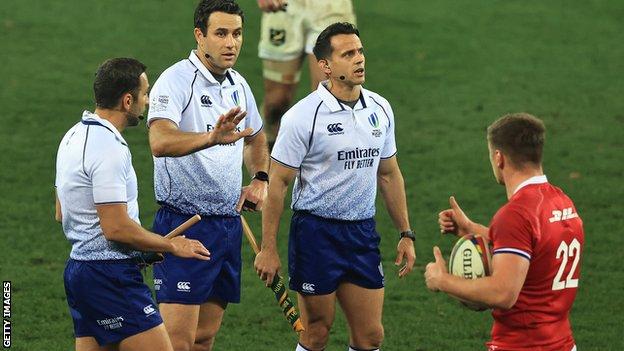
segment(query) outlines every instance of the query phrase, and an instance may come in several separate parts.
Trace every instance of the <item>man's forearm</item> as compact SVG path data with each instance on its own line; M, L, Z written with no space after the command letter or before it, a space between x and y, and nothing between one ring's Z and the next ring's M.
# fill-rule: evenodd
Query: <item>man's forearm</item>
M498 308L510 308L509 304L510 294L503 284L499 284L495 277L490 276L477 279L464 279L447 273L440 287L440 290L450 295L452 295L461 299L484 304L489 307Z
M286 194L287 186L278 181L276 181L269 184L268 194L266 202L264 206L262 217L262 244L261 242L262 249L276 249L277 245L277 232L278 234L281 215L283 214L284 198Z
M408 230L410 228L403 177L400 171L396 171L389 174L378 176L378 183L388 212L396 228L401 232Z
M209 132L202 133L186 132L175 130L160 130L157 132L150 131L149 137L152 154L157 157L176 157L185 156L200 150L210 147L209 139L208 136Z
M134 248L142 251L165 252L170 252L174 249L172 243L167 239L159 235L146 230L137 223L128 218L128 219L121 219L119 225L114 228L108 228L105 232L105 237L110 240L126 244Z
M269 164L269 158L265 132L262 131L248 141L245 142L243 158L246 167L250 175L254 175L258 171L268 172Z
M481 224L474 222L472 222L470 226L470 232L483 237L489 240L489 228Z

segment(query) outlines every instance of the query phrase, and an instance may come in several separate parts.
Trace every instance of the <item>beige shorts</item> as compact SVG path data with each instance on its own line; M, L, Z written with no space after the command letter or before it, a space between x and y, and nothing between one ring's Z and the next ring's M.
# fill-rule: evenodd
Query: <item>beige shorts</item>
M259 47L259 58L277 61L289 61L301 57L304 53L311 54L316 40L321 31L331 24L337 22L349 22L355 24L356 20L351 0L289 0L287 10L274 13L262 13L261 36Z

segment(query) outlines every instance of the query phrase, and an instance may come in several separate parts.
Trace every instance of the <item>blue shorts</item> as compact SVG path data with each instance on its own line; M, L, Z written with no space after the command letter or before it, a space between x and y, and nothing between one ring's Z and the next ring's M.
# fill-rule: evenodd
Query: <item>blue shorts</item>
M358 221L345 221L322 218L305 212L295 212L291 221L289 240L289 253L288 262L290 281L290 289L306 295L322 295L335 292L341 282L349 282L368 289L378 289L384 287L384 278L379 249L380 237L376 231L374 218Z
M241 271L241 250L242 228L240 217L229 217L207 216L183 233L187 238L200 241L211 252L211 259L207 261L185 258L181 258L165 253L163 263L155 264L153 269L154 286L158 303L173 303L198 305L216 298L228 303L240 303ZM159 208L154 221L153 232L165 235L192 216L177 213L165 208Z
M132 260L80 261L69 259L64 272L64 283L67 300L74 325L75 337L94 337L99 345L103 345L120 342L124 339L155 327L162 323L162 319L152 298L149 288L145 285L139 268Z

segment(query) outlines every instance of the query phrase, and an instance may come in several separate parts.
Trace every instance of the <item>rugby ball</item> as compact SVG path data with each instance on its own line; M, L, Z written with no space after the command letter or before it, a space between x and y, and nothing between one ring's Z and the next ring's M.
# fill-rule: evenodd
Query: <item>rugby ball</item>
M449 260L449 272L454 275L467 279L476 279L491 275L491 259L492 261L490 246L489 242L484 237L477 235L469 234L460 238L453 247ZM483 311L488 309L486 306L460 299L462 305L472 310L479 311Z

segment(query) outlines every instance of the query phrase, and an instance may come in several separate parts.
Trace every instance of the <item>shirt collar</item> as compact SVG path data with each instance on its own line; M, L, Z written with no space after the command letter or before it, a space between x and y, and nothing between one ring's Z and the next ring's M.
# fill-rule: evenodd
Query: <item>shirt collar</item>
M100 117L96 114L86 110L83 113L81 120L82 123L88 125L99 125L107 129L112 132L115 136L122 144L127 146L127 143L119 131L112 123L107 120Z
M206 68L197 55L197 50L191 50L188 59L201 73L211 84L222 85L214 77L210 71ZM226 79L224 82L229 82L230 85L235 85L229 69L227 69L225 73Z
M351 109L350 107L343 104L331 93L327 87L328 82L327 80L319 83L316 91L319 96L332 113ZM365 108L370 107L371 103L370 98L363 87L360 90L360 96L353 110L357 110Z
M548 181L546 175L538 175L540 176L535 176L528 179L524 181L518 186L514 192L514 194L516 193L522 188L528 185L536 184L540 184L547 183Z

